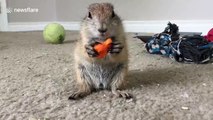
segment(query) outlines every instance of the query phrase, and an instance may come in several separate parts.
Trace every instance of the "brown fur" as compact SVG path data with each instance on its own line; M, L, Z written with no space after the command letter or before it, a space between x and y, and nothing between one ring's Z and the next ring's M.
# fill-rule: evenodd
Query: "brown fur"
M94 90L100 89L100 86L103 85L104 89L110 89L112 92L114 94L121 97L130 98L131 96L127 93L118 90L122 85L125 81L128 69L128 53L126 40L124 30L120 18L116 14L113 18L114 11L112 5L108 3L94 3L89 6L88 11L88 15L83 19L80 33L81 37L80 41L78 41L75 51L75 59L76 63L75 66L77 77L76 81L78 85L78 91L72 94L69 99L76 99L85 96L89 94ZM116 38L113 42L118 42L123 48L119 54L113 54L109 53L104 59L99 59L95 57L90 57L87 52L85 48L89 43L93 37L97 37L101 39L105 39L112 36ZM105 36L101 36L97 29L105 27L107 30ZM87 17L90 14L92 18ZM100 74L103 77L99 77Z
M93 3L95 4L91 4L88 9L89 11L92 15L93 17L94 15L98 17L99 20L104 21L106 20L106 16L110 16L111 15L113 10L113 6L111 4L105 3Z

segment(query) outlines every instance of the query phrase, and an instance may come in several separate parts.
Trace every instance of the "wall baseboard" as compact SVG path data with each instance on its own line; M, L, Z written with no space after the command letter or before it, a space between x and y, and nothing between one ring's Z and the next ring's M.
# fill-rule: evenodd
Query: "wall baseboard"
M63 25L66 30L79 30L80 28L80 22L58 22L55 21L51 22L17 22L9 23L8 27L8 31L11 32L29 31L42 31L45 27L47 24L52 23L59 23Z
M125 21L123 22L124 26L126 32L143 32L148 33L146 32L153 33L157 33L162 32L167 25L168 21L164 20L165 21ZM173 20L170 22L175 23L178 25L181 32L202 32L203 34L207 34L208 31L212 28L213 28L213 24L212 20ZM51 22L17 22L13 23L9 23L8 27L8 31L39 31L43 30L45 26L49 23L53 23ZM56 22L61 24L65 27L66 30L79 30L80 28L80 22ZM55 22L57 21L53 21Z

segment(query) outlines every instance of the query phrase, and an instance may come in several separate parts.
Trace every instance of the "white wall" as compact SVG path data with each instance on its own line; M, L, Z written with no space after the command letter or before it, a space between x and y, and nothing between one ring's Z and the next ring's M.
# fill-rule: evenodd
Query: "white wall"
M8 7L15 8L15 7L26 8L26 7L39 8L39 13L15 13L9 14L9 22L20 22L51 21L55 20L64 21L78 21L82 19L86 13L87 8L89 4L96 2L109 2L114 3L115 9L124 20L136 21L153 20L213 20L213 15L211 15L213 0L8 0Z
M17 7L24 8L28 7L40 9L38 13L14 13L8 14L10 30L20 30L20 27L24 25L23 30L32 30L35 28L38 30L42 30L46 22L59 21L68 29L73 30L78 30L79 26L79 21L86 15L88 5L95 2L109 2L113 4L115 8L115 10L119 15L125 22L126 31L133 32L159 32L163 30L166 25L168 21L176 22L180 27L181 31L187 31L202 32L206 33L209 29L213 27L213 15L211 14L213 2L213 0L7 0L7 6L13 8Z
M24 8L22 9L29 8L38 8L39 11L37 12L12 12L8 14L9 23L10 22L38 22L51 21L55 21L57 19L56 12L56 5L55 0L7 0L7 6L9 9L20 8Z
M1 4L0 10L1 8L0 15L0 31L7 31L8 29L7 25L8 27L8 20L6 10L6 1L2 0L0 0L0 6Z

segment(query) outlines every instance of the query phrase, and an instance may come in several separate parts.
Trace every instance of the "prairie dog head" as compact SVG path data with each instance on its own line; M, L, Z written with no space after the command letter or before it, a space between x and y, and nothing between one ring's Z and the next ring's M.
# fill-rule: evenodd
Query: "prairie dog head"
M87 15L84 20L84 21L86 25L87 35L90 37L96 37L101 39L105 39L109 37L115 36L115 35L119 29L119 25L121 22L120 18L118 17L114 11L114 8L112 4L108 3L93 3L95 4L91 4L88 9Z

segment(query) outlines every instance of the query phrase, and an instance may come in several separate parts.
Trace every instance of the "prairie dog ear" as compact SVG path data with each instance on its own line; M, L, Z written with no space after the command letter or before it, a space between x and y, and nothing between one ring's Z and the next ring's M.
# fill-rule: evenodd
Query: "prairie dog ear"
M112 14L112 18L115 17L115 13L113 9Z

